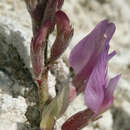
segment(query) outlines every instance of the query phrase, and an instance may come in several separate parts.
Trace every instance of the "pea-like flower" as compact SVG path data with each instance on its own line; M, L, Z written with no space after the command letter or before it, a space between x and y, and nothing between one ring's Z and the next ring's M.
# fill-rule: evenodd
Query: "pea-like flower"
M81 92L85 92L85 102L88 107L88 108L84 110L77 113L71 117L63 124L62 129L63 130L69 129L72 130L78 130L84 127L88 124L89 120L93 121L97 119L98 115L99 115L104 112L111 107L112 104L114 99L114 91L116 87L121 75L118 75L109 80L107 73L108 71L107 63L115 54L116 56L116 51L113 51L113 52L109 54L109 47L110 49L109 43L115 31L115 25L107 20L103 20L98 24L92 32L83 39L72 49L69 60L72 67L76 75L75 76L72 82L75 86L76 90L77 95Z
M72 81L76 88L77 95L85 90L86 83L87 83L90 76L95 66L98 61L99 57L106 47L107 44L109 44L109 42L111 39L115 31L115 26L113 23L109 23L109 21L107 20L103 20L97 25L91 33L84 38L72 49L69 60L70 64L74 70L74 71L76 74L76 75ZM111 58L116 52L114 51L110 54L109 58Z
M110 58L114 54L110 55L108 53L109 47L108 43L103 53L101 53L98 59L98 61L93 70L91 74L87 83L86 82L85 95L85 101L89 109L90 109L97 114L99 114L105 111L110 108L113 102L113 94L118 82L120 78L120 75L118 75L113 78L109 80L108 81L107 72L107 63Z

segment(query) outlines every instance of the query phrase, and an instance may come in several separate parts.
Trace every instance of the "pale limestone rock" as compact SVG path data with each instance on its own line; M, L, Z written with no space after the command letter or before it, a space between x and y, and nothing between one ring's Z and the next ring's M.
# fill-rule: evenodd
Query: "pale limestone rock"
M94 127L96 124L98 126L100 130L112 130L113 121L112 117L112 113L109 111L108 111L104 113L102 117L103 118L101 118L94 123Z
M48 82L49 94L54 98L56 95L55 89L56 81L55 76L51 74L51 72L49 70L48 77Z
M62 82L68 79L69 71L69 69L63 61L62 59L59 59L56 64L55 63L52 69L53 72L56 77L56 79L60 81L61 82Z
M115 34L111 43L113 49L117 50L118 54L115 58L112 59L109 66L113 76L117 73L122 73L122 77L118 85L115 95L115 105L118 104L117 109L121 107L122 111L127 113L129 115L130 95L130 71L129 67L130 63L130 28L130 19L129 15L130 9L130 0L104 0L107 2L102 3L97 0L66 0L63 8L70 18L75 29L74 36L69 47L65 53L63 57L64 61L68 64L66 65L69 66L68 60L69 54L71 50L77 42L90 32L96 24L100 21L105 18L109 19L115 23L117 28ZM29 16L25 8L25 4L21 1L17 0L0 0L0 22L8 25L9 28L18 32L23 36L24 44L27 50L27 55L24 53L25 51L21 46L18 41L17 35L13 41L13 43L17 47L20 54L23 58L26 64L29 68L31 67L29 55L30 51L29 48L32 35L31 30L31 21ZM82 98L78 97L70 106L63 117L57 123L57 129L55 130L60 130L60 127L65 120L71 115L85 108L84 101L84 97L81 95ZM97 123L90 125L83 130L111 130L112 124L112 118L109 110ZM18 119L17 116L13 123L8 118L8 113L2 120L0 117L0 130L16 130L17 128L16 123ZM55 75L62 81L68 77L69 71L65 64L60 61L59 69L55 71ZM123 119L123 123L126 125L122 125L121 130L128 128L129 130L129 123L125 123L128 119L122 116L126 114L119 115L120 115L117 119ZM0 101L3 95L12 93L7 87L3 87L6 89L0 89ZM54 81L49 83L49 86L53 86L54 86L55 82L55 77L51 75L49 80ZM114 130L118 130L121 128L114 125L120 125L120 120L117 120L117 123L113 124L114 126ZM6 95L11 101L12 104L15 99L8 95ZM19 103L24 101L18 98ZM98 128L95 128L95 124L98 124ZM9 101L4 99L5 104ZM4 103L0 102L0 106ZM55 92L53 87L52 91ZM11 33L8 30L7 33ZM23 116L23 110L21 116ZM13 114L13 110L11 109L11 110ZM13 36L15 36L15 32L14 34ZM10 82L12 81L7 80ZM5 86L7 85L2 85Z
M14 98L11 96L7 94L3 94L1 98L0 114L0 130L9 130L9 129L13 130L17 130L18 124L23 123L26 121L25 115L24 115L26 111L27 107L27 105L24 98L19 96L18 98Z

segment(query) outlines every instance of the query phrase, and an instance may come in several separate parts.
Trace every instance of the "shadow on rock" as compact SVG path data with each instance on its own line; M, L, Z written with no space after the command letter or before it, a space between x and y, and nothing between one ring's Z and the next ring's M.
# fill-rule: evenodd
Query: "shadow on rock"
M130 130L130 114L126 113L122 108L117 107L113 107L112 109L113 121L113 130Z
M25 46L24 45L24 38L19 34L21 33L17 32L11 30L7 27L4 25L0 25L0 90L4 93L6 93L16 98L19 96L23 96L25 98L28 105L32 108L28 107L26 115L27 117L27 119L30 123L31 125L32 126L36 126L39 124L33 120L37 118L36 117L32 117L33 114L27 114L28 113L33 113L35 109L33 108L37 107L38 110L39 108L39 102L37 85L32 77L32 75L29 70L26 66L23 59L21 57L17 47L19 46L22 51L23 52L25 57L29 57L27 53L27 50ZM24 124L18 124L18 130L21 130L20 127L21 129L20 125L26 125L26 123ZM37 111L38 115L35 116L39 116L39 114ZM31 123L35 123L33 124L31 124Z
M40 129L36 127L32 128L27 124L21 123L17 123L17 130L40 130Z

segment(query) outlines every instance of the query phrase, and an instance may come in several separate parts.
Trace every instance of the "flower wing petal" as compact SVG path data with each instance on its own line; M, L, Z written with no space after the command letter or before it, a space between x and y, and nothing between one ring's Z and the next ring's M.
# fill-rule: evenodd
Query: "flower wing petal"
M108 85L105 89L104 94L104 99L103 103L101 107L100 113L102 113L106 111L106 110L110 108L113 102L114 98L113 94L119 80L121 75L118 75L116 76L109 81Z
M108 48L106 48L106 49L100 56L96 65L93 70L92 74L91 74L87 84L86 86L85 93L85 99L86 103L88 106L88 108L95 112L97 114L99 113L104 99L104 90L107 82L106 80L106 76L107 70L106 72L107 62L108 52Z
M112 99L113 98L113 94L119 80L121 76L122 75L118 75L116 76L110 80L106 89L105 90L105 99L108 101Z

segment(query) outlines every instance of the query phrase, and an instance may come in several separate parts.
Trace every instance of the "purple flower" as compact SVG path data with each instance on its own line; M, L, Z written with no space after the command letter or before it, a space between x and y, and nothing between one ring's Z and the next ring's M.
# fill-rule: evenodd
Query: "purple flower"
M75 46L72 51L70 55L70 60L69 58L70 64L76 74L72 82L75 85L77 94L84 91L85 89L85 101L88 106L89 110L90 109L97 114L98 114L105 111L106 110L112 105L113 101L113 94L118 81L120 79L120 75L117 76L113 78L108 81L107 72L107 63L116 53L114 50L112 53L108 54L109 48L109 42L111 39L115 31L115 25L107 20L104 20L99 23L92 32L88 35Z
M109 44L109 42L113 35L115 31L115 26L113 23L109 23L108 20L103 20L97 25L91 33L84 38L72 49L69 60L70 62L70 64L74 70L74 71L76 74L76 75L72 81L76 88L77 94L84 91L85 87L85 82L88 82L88 80L92 72L94 67L98 60L99 55L104 51L106 44ZM111 53L114 54L115 52Z
M101 113L107 110L112 105L113 101L113 94L118 82L120 78L120 75L118 75L108 81L107 72L107 64L108 60L110 57L108 53L109 48L109 44L104 51L100 56L99 55L98 61L93 70L86 85L85 92L85 101L88 106L89 110L90 109L97 114Z

